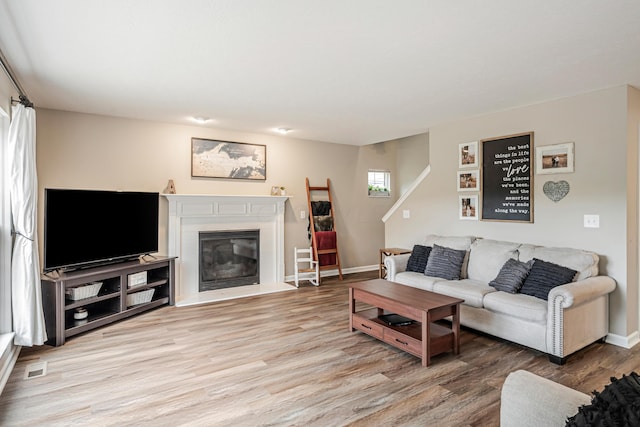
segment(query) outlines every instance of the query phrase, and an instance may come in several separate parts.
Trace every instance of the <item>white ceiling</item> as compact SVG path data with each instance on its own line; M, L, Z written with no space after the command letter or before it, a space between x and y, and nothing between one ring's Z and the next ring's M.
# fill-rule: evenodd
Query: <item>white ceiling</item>
M362 145L422 133L438 123L624 84L640 87L640 1L636 0L385 0L0 0L0 47L32 101L39 107L188 124L191 116L205 116L213 119L205 126L269 134L277 127L291 128L290 137L347 144Z

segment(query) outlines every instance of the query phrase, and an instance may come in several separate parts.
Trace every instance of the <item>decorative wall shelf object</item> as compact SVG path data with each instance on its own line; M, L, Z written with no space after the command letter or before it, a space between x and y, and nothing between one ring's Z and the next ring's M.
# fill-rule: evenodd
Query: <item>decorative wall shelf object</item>
M543 192L551 201L557 202L564 198L568 194L570 190L570 186L568 182L563 180L557 182L549 181L545 182L543 186Z

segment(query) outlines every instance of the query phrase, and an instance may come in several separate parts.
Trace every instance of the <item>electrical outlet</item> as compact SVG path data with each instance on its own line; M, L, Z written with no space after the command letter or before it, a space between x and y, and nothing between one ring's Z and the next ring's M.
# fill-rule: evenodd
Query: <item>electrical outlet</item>
M586 215L585 213L584 218L584 227L587 228L599 228L599 215Z
M306 212L303 210L301 210L300 213L300 219L305 219L306 215Z

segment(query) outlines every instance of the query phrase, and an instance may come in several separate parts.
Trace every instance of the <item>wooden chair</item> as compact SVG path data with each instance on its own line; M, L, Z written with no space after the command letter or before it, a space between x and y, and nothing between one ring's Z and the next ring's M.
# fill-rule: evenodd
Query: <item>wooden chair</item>
M312 247L300 249L296 247L294 249L294 275L296 288L299 287L299 280L308 280L313 286L319 286L320 282L320 274L319 263L313 259L313 251Z

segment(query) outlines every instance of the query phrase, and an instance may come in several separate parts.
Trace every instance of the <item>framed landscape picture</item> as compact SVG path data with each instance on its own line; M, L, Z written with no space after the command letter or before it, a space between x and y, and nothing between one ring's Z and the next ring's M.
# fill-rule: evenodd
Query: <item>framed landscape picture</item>
M574 145L573 141L568 143L544 146L540 146L536 148L536 174L570 173L574 172Z
M192 138L192 156L191 173L192 177L221 178L259 180L266 180L266 146L255 144Z

